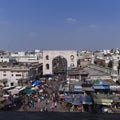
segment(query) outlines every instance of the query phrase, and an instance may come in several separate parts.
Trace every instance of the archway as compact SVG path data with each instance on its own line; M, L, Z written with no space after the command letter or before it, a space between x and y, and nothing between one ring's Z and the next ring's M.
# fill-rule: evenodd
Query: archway
M80 67L80 59L78 59L77 63L77 67Z
M60 56L55 57L52 61L52 70L54 75L58 74L57 75L59 74L60 75L66 76L67 70L67 61L64 57Z

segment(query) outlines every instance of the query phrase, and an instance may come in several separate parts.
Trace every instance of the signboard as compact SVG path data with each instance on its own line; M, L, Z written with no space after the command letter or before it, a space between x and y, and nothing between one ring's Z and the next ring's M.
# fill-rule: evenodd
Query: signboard
M97 104L110 105L112 105L110 104L114 101L110 99L94 99L94 102Z

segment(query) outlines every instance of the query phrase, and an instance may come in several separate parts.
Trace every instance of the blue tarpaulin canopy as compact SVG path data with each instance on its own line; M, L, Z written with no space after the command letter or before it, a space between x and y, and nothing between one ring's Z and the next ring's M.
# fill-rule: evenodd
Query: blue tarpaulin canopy
M80 103L81 105L80 100L75 100L71 103L74 105L80 105Z
M81 96L80 99L80 103L85 104L92 104L92 98L91 97L87 95L88 96Z
M105 90L110 89L110 87L106 85L102 86L93 86L93 88L98 90L102 89Z
M93 88L95 89L99 89L97 90L101 89L105 90L106 89L110 89L109 85L103 80L98 80L93 83Z
M74 92L83 92L82 87L80 84L76 84L74 87Z
M70 96L66 96L64 97L65 101L70 102L72 102L72 97Z
M92 104L92 98L88 95L82 96L84 95L76 94L68 94L64 96L65 101L72 103L73 105L86 104Z
M36 86L41 84L41 81L39 80L35 80L32 84Z
M83 90L79 88L74 88L74 92L83 92Z

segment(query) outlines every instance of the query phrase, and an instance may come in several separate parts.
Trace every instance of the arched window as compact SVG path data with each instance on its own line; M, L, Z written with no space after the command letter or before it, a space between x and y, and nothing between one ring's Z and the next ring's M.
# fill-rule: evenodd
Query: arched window
M46 56L46 60L49 60L49 56L47 54Z
M49 67L49 64L46 64L46 68L48 71Z
M72 55L70 56L71 60L74 60L74 55Z
M71 63L71 67L74 67L74 65L75 64Z

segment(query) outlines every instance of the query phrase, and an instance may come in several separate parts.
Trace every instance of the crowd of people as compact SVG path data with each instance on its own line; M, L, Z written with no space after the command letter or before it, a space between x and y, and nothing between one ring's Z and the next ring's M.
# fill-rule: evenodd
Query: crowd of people
M61 80L52 79L52 78L50 79L45 79L43 83L38 86L37 85L37 89L32 91L30 94L24 94L22 97L22 103L23 103L20 109L17 110L20 111L34 111L47 112L51 112L55 111L60 112L66 112L68 111L66 107L65 109L64 101L63 100L59 98L59 85L61 84Z

